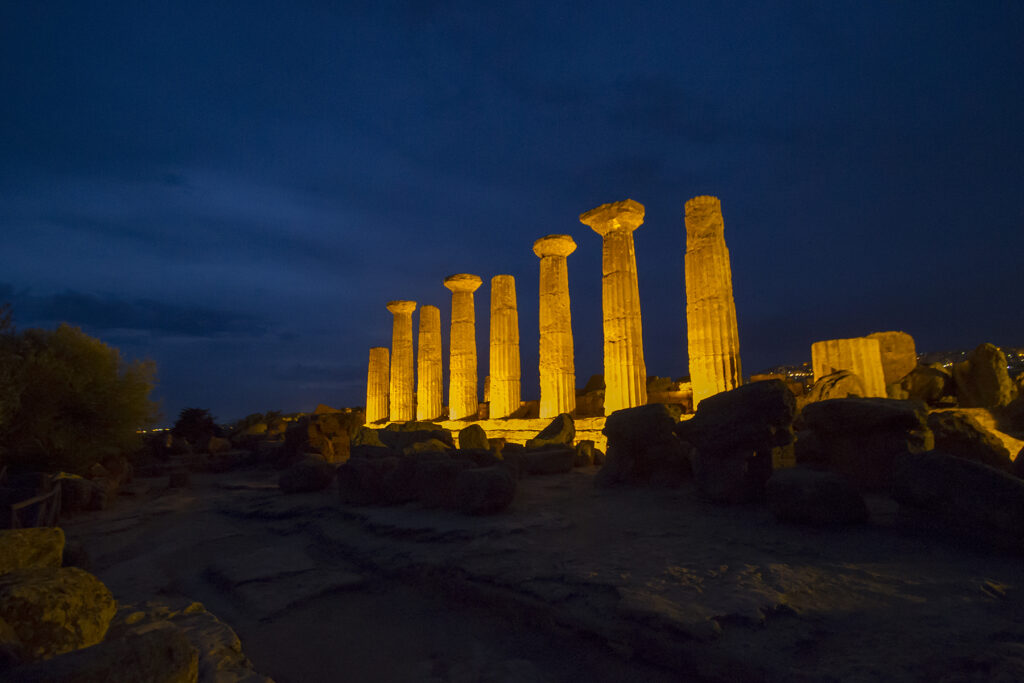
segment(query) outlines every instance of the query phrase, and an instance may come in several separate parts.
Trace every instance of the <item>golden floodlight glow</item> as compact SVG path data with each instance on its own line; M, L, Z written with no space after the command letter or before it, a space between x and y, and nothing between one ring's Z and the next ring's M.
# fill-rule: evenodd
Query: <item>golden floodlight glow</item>
M390 381L390 421L410 421L414 419L414 362L413 351L412 314L417 304L413 301L392 301L387 303L387 310L394 315L393 326Z
M389 419L389 350L385 347L372 347L369 353L368 375L367 380L366 419L367 423L372 423Z
M479 409L476 344L475 337L475 313L473 292L483 283L479 276L470 274L455 274L444 279L444 286L452 291L452 311L450 340L449 385L449 411L451 420L457 420L476 417Z
M685 261L686 313L689 365L693 393L693 405L695 409L704 398L738 387L742 381L737 320L733 293L729 252L724 241L724 225L719 198L698 195L685 203L686 246Z
M858 375L863 382L867 397L887 397L879 340L875 338L859 337L854 338L820 341L812 344L812 366L815 382L824 376L840 370L845 370Z
M440 312L437 306L425 305L420 308L417 359L416 420L433 420L441 417L443 409L442 364L442 354Z
M602 255L602 300L603 308L605 393L604 411L607 416L617 410L646 404L646 369L644 361L640 305L633 233L643 222L645 210L643 205L631 199L623 201L605 204L580 215L580 221L589 226L603 238Z
M563 413L574 414L576 408L575 389L574 344L572 332L570 303L567 268L567 256L574 252L578 246L569 235L549 235L534 241L533 250L540 259L539 308L539 373L540 391L539 418L552 418Z
M491 280L490 345L489 364L490 370L489 381L485 389L485 399L489 400L489 418L507 418L521 406L521 375L517 303L514 277L510 275L495 275Z

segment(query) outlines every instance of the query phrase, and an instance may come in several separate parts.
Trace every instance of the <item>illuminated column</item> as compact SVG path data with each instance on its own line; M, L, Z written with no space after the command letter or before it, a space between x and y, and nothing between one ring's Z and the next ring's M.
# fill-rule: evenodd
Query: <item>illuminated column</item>
M442 385L442 353L440 319L440 309L435 306L426 305L420 308L417 357L416 420L431 420L439 418L443 412Z
M628 198L620 202L605 204L581 215L579 219L603 237L602 262L603 269L602 290L604 336L605 414L646 403L646 370L643 353L641 317L633 233L643 222L644 206Z
M693 391L693 407L697 407L700 401L712 395L738 387L742 383L737 320L732 285L730 259L724 238L724 226L719 199L709 196L698 196L685 203L686 246L685 263L686 313L689 367Z
M475 417L479 409L474 299L473 292L483 283L479 276L468 274L454 274L444 280L445 287L452 291L452 311L450 340L449 385L449 418L453 420Z
M490 347L489 364L490 368L489 383L489 409L489 417L493 419L507 417L520 407L521 385L518 316L514 277L510 275L495 275L491 281Z
M539 325L540 335L539 358L540 398L539 418L551 418L563 413L574 413L576 407L575 394L574 346L572 333L567 266L567 256L574 252L577 245L569 235L551 235L538 239L533 246L534 253L540 258L540 274Z
M367 424L389 419L389 350L385 347L374 347L370 349L369 358L367 384L366 413L366 420Z
M854 373L862 379L867 397L887 397L879 339L860 336L859 338L837 339L812 343L812 365L815 381L838 370L844 370Z
M414 368L412 322L411 316L416 307L416 301L392 301L387 303L387 309L394 315L390 375L390 407L389 416L391 421L410 421L414 419Z

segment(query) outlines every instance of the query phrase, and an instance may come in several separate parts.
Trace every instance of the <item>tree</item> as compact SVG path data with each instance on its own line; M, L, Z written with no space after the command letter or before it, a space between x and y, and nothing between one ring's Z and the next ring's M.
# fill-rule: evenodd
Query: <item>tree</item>
M177 420L171 431L173 435L185 438L191 445L203 447L214 436L220 436L221 431L214 418L207 409L191 408L186 408L181 411Z
M9 330L0 336L0 372L6 371L12 376L8 391L14 398L8 402L6 421L0 423L0 447L8 464L20 468L46 470L62 469L81 472L92 464L108 457L126 454L140 444L138 429L151 425L158 416L157 406L149 397L155 382L156 367L152 361L124 362L116 349L67 324L62 324L55 330L28 329L18 335Z

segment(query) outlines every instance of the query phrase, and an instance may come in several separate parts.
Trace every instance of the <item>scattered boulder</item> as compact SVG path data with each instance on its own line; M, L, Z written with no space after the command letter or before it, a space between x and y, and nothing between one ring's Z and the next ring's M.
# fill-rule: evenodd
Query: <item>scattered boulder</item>
M867 335L869 338L878 339L884 378L886 385L890 385L898 382L915 368L917 364L917 354L914 340L912 336L902 331L889 331L885 332L877 332Z
M400 429L397 423L389 424L385 429L377 430L377 435L383 445L396 451L403 452L415 444L430 441L438 441L449 449L455 449L455 444L450 431L432 423L418 422L411 422L401 426L408 428Z
M342 503L357 505L368 505L382 502L385 498L385 486L388 475L399 467L400 458L394 457L376 459L360 458L352 458L337 468L337 475L339 495Z
M471 424L460 431L458 439L459 449L465 450L469 449L486 450L490 450L490 445L485 431L479 424Z
M311 492L325 489L330 485L335 475L336 470L335 466L319 457L307 456L292 465L280 474L278 484L281 490L287 493Z
M176 683L194 682L198 680L199 653L184 634L172 625L102 642L94 646L60 655L50 659L16 668L9 673L23 683L99 683L135 683L141 681Z
M360 426L356 431L351 440L350 444L351 448L363 445L377 447L385 447L385 444L381 441L378 430L364 426Z
M904 455L932 450L935 440L927 424L927 407L920 401L903 401L885 398L852 398L834 399L808 404L801 413L800 420L805 428L813 432L818 445L814 452L801 449L802 464L813 463L834 471L847 478L860 489L887 491L891 485L895 461Z
M519 467L523 474L534 475L557 474L572 471L576 457L576 450L570 445L552 445L546 448L524 451L518 455Z
M893 496L901 506L925 514L916 516L972 539L980 540L1017 552L1024 551L1024 481L980 463L934 451L929 453L913 453L900 458L894 475Z
M527 440L526 449L537 449L549 446L571 445L575 438L575 425L571 416L567 413L563 413L558 416L534 438Z
M413 487L416 492L417 499L426 507L438 507L452 509L458 508L458 500L456 496L455 480L460 472L473 466L471 462L464 460L454 460L446 457L422 461L417 464L413 481Z
M1012 466L1011 455L1000 439L985 429L970 415L955 411L932 412L928 417L927 424L933 433L935 450L954 456L981 463L1005 472L1011 472Z
M460 511L473 515L483 515L494 514L507 508L513 501L516 491L516 479L508 468L499 465L489 467L464 469L457 474L454 484L455 490L454 494Z
M453 450L447 443L434 438L431 438L424 441L415 441L401 450L404 455L411 455L423 453L444 453Z
M648 404L643 406L615 411L607 418L603 432L608 438L607 457L595 479L595 486L605 487L620 484L677 486L692 475L689 447L681 442L673 431L678 421L669 408L663 404Z
M65 545L65 535L60 527L38 527L25 529L0 530L0 575L20 569L37 568L56 568L62 566L62 558Z
M22 645L24 655L29 662L44 659L63 653L94 645L103 639L116 610L116 604L109 590L95 576L75 567L37 568L20 569L0 575L0 615L11 627Z
M593 440L579 440L575 446L576 456L574 462L574 467L587 467L595 464L594 459L595 444Z
M997 347L991 344L986 343L980 345L970 353L964 361L954 364L952 372L960 407L974 407L993 408L1007 405L1013 400L1015 387L1009 378L1005 354Z
M929 365L918 365L899 381L908 399L923 401L933 406L941 404L954 402L954 385L952 375L944 369L942 365L936 363Z
M811 403L836 398L845 398L850 396L863 397L866 393L863 380L860 376L848 370L838 370L820 378L812 385L805 398L805 403Z
M842 525L862 522L868 519L868 511L863 497L847 480L832 472L817 471L801 467L781 469L774 473L766 484L765 491L767 505L778 521L815 525Z
M795 399L784 382L777 380L766 380L742 386L704 399L692 419L679 423L675 428L675 433L694 448L691 457L697 487L705 497L714 502L731 503L756 502L764 499L764 486L774 469L792 465L794 437L792 425L796 408Z
M365 422L365 414L360 411L341 412L329 412L303 416L289 425L285 434L285 449L290 456L311 452L321 454L328 463L346 462L350 455L350 446L352 437Z

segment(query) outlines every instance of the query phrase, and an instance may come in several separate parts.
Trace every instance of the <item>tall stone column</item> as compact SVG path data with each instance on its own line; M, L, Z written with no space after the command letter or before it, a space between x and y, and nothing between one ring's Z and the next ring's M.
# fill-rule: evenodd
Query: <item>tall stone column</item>
M879 339L867 337L854 338L820 341L812 344L812 367L815 381L838 370L845 370L858 375L863 382L867 397L886 397L887 394Z
M521 391L521 377L517 302L514 277L510 275L495 275L491 281L491 286L489 378L489 402L489 417L493 419L508 417L520 407Z
M391 421L412 421L415 415L414 396L414 360L413 353L412 314L416 307L416 301L392 301L387 303L387 309L394 315L392 342L390 377L390 406L389 415Z
M440 310L437 306L426 305L420 308L418 337L416 415L416 420L434 420L441 416L443 408L442 365L442 352L440 318Z
M730 258L724 239L724 225L719 198L698 195L685 203L686 245L685 264L686 314L690 378L692 383L694 409L704 398L738 387L742 382L738 329L732 284Z
M479 408L476 341L475 336L475 314L473 293L482 283L480 276L469 274L454 274L444 280L445 287L452 291L452 311L450 340L449 385L449 419L456 420L476 417Z
M641 203L629 199L602 205L581 215L579 219L603 237L602 262L602 296L604 333L605 413L646 404L646 367L644 363L641 317L633 233L643 222L644 208Z
M368 375L367 380L366 420L368 424L389 419L389 350L385 347L372 347L369 353Z
M539 239L533 245L534 252L540 259L540 271L539 328L540 334L539 357L540 398L539 418L551 418L563 413L574 414L576 407L574 354L567 267L567 256L574 252L577 246L569 235L550 235Z

